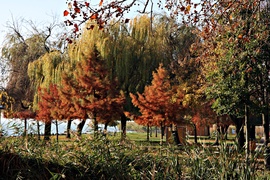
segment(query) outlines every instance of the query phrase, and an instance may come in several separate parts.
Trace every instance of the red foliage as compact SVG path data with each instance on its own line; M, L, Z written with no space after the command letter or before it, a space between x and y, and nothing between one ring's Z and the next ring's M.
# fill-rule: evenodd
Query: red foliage
M216 114L211 107L212 106L212 102L208 101L205 102L201 101L200 100L200 104L195 105L191 110L193 115L192 116L192 121L196 126L197 127L208 126L216 123L217 114L216 116Z
M65 10L63 14L65 15L63 16L68 16L69 15L69 11Z
M13 114L13 118L26 119L32 119L30 118L34 119L36 117L36 113L30 110L25 110L23 111L17 112Z
M139 116L133 116L134 119L138 124L154 126L159 126L168 125L174 122L178 122L182 120L181 114L184 110L186 108L182 106L181 103L183 99L183 94L177 91L176 87L172 86L169 77L168 72L160 65L156 73L153 73L153 78L151 86L146 86L143 94L137 93L137 96L131 93L132 102L135 106L139 108L141 115ZM130 116L129 112L125 114Z
M96 51L92 53L91 57L88 58L79 62L76 67L76 71L74 72L74 76L70 76L64 75L62 79L63 79L63 87L61 90L61 95L63 98L63 108L70 111L70 117L75 118L82 119L91 118L95 118L99 121L108 122L116 119L116 115L118 118L123 111L122 108L125 99L119 92L117 88L117 81L108 79L108 71L104 67L103 61L100 58L99 54Z
M59 107L61 103L61 100L59 99L59 95L57 87L58 86L54 84L50 84L49 89L43 88L39 88L38 93L40 100L38 104L38 108L39 108L37 115L37 119L46 122L51 122L51 120L55 119L59 119Z
M74 32L78 32L79 30L79 28L77 24L74 24Z

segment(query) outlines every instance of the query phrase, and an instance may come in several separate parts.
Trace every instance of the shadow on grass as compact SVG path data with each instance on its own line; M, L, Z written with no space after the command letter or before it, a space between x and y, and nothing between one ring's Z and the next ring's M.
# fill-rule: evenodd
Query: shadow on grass
M87 173L87 172L81 173L82 168L78 167L75 167L75 165L69 164L65 166L62 166L58 164L50 162L45 162L41 160L37 159L32 159L20 156L20 155L12 153L0 151L0 180L5 180L10 179L8 180L19 179L37 179L41 180L54 179L63 179L66 177L70 177L67 179L97 179L90 173L92 172Z

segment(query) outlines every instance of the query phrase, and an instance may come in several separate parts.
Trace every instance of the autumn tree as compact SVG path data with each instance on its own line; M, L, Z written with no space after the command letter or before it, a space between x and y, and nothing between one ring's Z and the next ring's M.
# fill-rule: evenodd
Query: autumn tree
M70 96L69 101L75 110L72 116L82 120L83 124L79 124L78 129L79 136L87 118L90 118L94 120L94 132L97 132L98 128L97 123L103 121L108 122L113 121L112 117L116 117L114 115L120 114L123 110L122 109L122 104L124 103L124 99L117 88L117 82L109 79L108 75L108 71L104 65L104 61L100 56L97 50L94 48L93 52L89 55L91 56L87 58L86 57L77 63L73 78L70 78L70 81L67 81L66 77L65 83L63 88L62 93ZM71 105L68 102L67 105Z
M38 104L37 119L44 122L45 123L44 136L44 140L49 140L50 138L51 132L51 128L52 120L54 120L56 116L58 119L57 111L55 111L58 107L61 102L60 98L59 100L58 90L56 86L57 85L51 84L49 88L50 89L44 88L39 88L38 90L38 94L40 99Z
M207 91L208 97L215 99L213 106L217 113L223 115L228 114L235 123L237 128L237 133L242 134L239 145L243 147L243 133L239 133L243 125L243 117L248 124L249 122L249 115L262 112L261 104L266 104L265 100L258 103L257 99L266 99L261 95L265 94L269 78L265 76L269 70L267 63L263 57L267 57L267 53L262 49L267 46L262 39L269 39L268 31L262 15L263 9L260 10L261 3L256 1L250 4L248 0L229 4L221 4L221 9L227 9L226 13L220 14L221 10L217 11L215 18L219 17L219 21L213 20L211 26L205 26L201 34L204 39L203 44L204 50L200 60L207 73L208 83ZM259 29L266 29L263 33ZM268 124L267 117L264 124ZM247 135L247 141L251 137ZM265 128L266 135L268 130ZM265 138L268 139L268 134Z
M16 112L12 114L13 119L14 118L17 118L24 121L24 130L22 135L25 136L27 136L28 133L27 130L28 132L27 127L27 120L30 119L35 119L36 115L36 113L32 111L30 107L25 108L23 111ZM39 133L38 135L40 135Z
M39 97L40 99L38 105L39 107L37 113L38 119L44 122L45 122L45 137L48 138L44 140L47 140L50 135L52 120L55 120L56 126L56 137L58 142L58 121L64 120L66 119L62 117L66 114L65 109L62 109L63 100L61 99L59 87L55 84L50 84L49 88L39 88Z
M13 107L15 112L16 111L24 110L21 106L21 101L23 101L27 104L32 104L33 100L35 89L28 76L28 65L39 58L47 52L49 52L53 49L58 48L54 44L51 38L53 34L53 30L57 27L55 22L47 26L43 29L39 29L32 21L27 21L23 19L19 19L7 23L7 31L4 44L2 48L2 58L6 60L9 67L8 80L6 88L9 94L14 98L15 102ZM26 34L23 27L27 27Z
M184 95L181 91L171 84L169 72L164 68L162 63L157 70L157 73L153 72L153 79L151 85L147 86L142 94L138 93L137 92L137 96L131 93L130 92L131 99L132 97L132 102L135 106L139 108L141 115L135 117L134 121L140 124L150 126L154 125L163 128L168 125L175 124L183 122L183 119L185 107L183 105L183 99ZM161 143L162 141L163 135L161 135Z
M53 33L57 26L55 21L47 26L43 29L39 29L32 21L27 21L23 19L19 19L7 23L7 28L8 30L5 37L6 37L4 44L2 48L2 59L6 60L7 71L8 76L7 85L6 87L8 94L14 98L14 103L12 113L6 113L8 117L19 118L23 118L25 122L25 135L26 133L26 127L27 119L35 117L35 104L33 101L35 95L36 89L35 83L28 75L28 65L35 61L48 52L49 52L58 48L58 43L53 43L52 37ZM25 33L25 29L22 27L27 27L27 33ZM38 126L38 134L39 132L39 124ZM60 43L62 41L56 40Z
M58 110L63 120L67 120L67 132L66 136L67 138L71 138L71 134L70 131L72 120L78 118L75 113L75 107L73 103L73 95L75 92L74 88L75 88L73 84L76 84L73 74L65 72L62 72L61 79L61 86L59 89L59 95L62 102L58 108L60 109ZM83 124L81 123L79 124L77 129L79 129L78 134L80 134L82 130L82 128L78 128Z

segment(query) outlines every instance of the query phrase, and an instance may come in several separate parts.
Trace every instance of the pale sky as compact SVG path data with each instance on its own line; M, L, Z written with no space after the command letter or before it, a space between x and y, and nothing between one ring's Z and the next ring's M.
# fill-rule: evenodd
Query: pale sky
M7 29L5 26L6 26L7 21L12 21L12 15L15 20L18 19L22 18L27 20L31 20L36 23L35 24L39 25L49 23L53 21L53 16L57 17L57 18L60 22L64 21L63 12L66 8L67 7L66 2L66 0L1 0L0 22L0 45L2 45L4 35Z
M8 29L5 27L8 21L12 23L12 16L15 21L19 19L31 20L33 22L38 26L44 26L47 24L52 23L54 16L59 22L63 22L65 19L65 17L63 17L63 13L67 8L66 0L1 0L0 21L0 49L3 44L4 38L4 36ZM131 11L132 12L127 15L127 17L132 18L137 14ZM153 0L154 3L156 7L156 4L157 0ZM155 11L159 9L155 7ZM99 0L94 0L97 1Z

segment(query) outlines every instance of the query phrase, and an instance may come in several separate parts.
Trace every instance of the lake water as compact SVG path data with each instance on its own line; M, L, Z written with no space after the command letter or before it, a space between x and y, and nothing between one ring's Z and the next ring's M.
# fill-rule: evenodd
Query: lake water
M24 129L24 120L16 119L7 119L2 116L1 118L0 125L0 130L4 131L3 132L3 135L8 136L17 136L22 134ZM28 134L37 134L38 130L37 129L37 121L29 119L28 121L27 119L27 126ZM64 134L66 131L67 126L67 122L65 121L58 121L58 130L59 134ZM93 132L92 124L90 119L89 118L86 122L84 127L82 133L89 133ZM71 130L75 132L78 124L81 121L77 120L73 120L71 126ZM118 127L116 127L108 126L107 130L109 131L107 132L119 132L119 131ZM56 124L53 120L51 132L52 134L56 134ZM40 126L40 133L44 135L44 124L43 122L39 122ZM105 125L99 124L99 129L103 130L104 126Z

